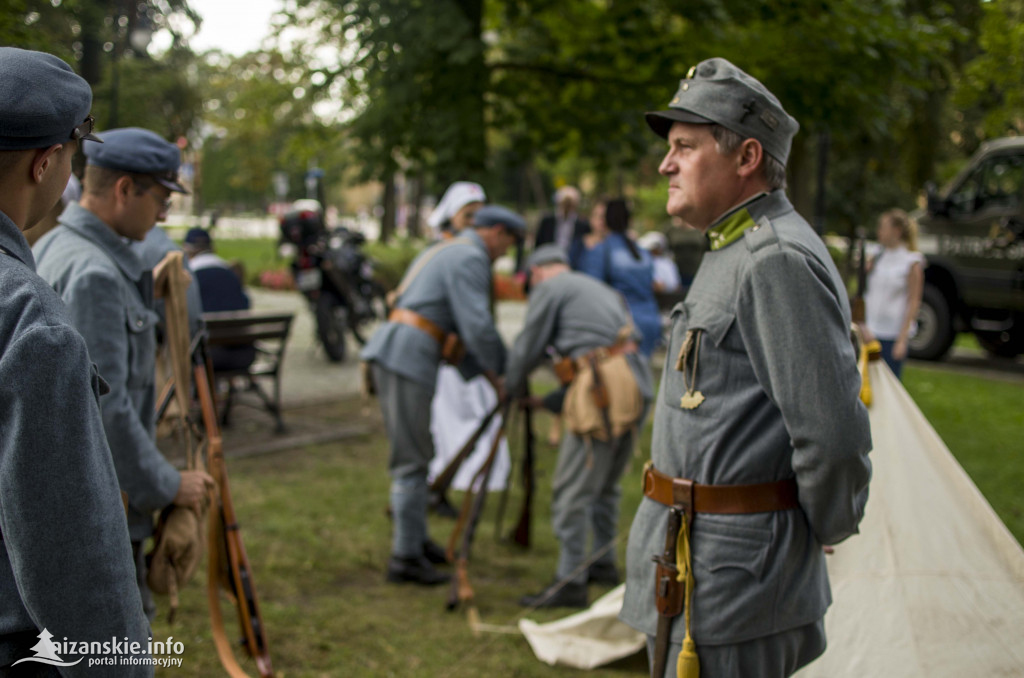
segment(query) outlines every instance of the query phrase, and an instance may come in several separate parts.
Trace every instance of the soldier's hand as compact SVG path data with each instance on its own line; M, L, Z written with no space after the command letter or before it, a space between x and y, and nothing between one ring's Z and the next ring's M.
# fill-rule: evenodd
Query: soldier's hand
M209 492L213 490L215 484L213 479L206 471L196 470L181 471L181 479L178 491L173 501L175 505L190 507L198 510Z

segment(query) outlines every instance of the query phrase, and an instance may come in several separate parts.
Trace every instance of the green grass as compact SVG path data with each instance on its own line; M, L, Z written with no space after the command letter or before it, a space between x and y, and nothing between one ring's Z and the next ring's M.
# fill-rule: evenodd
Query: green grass
M947 372L932 368L924 369L908 365L904 370L903 383L924 414L1019 542L1024 543L1024 413L1021 384Z
M287 270L290 264L290 259L281 258L278 254L278 246L276 238L253 238L223 239L217 238L214 244L217 255L230 262L239 261L244 265L245 277L244 283L249 286L258 286L260 282L259 275L266 271Z
M279 678L335 676L575 676L578 671L540 664L521 635L487 632L475 638L470 631L465 610L445 611L448 586L431 589L385 584L383 575L390 549L390 527L385 512L388 499L387 442L382 434L344 444L319 446L255 458L228 459L232 490L268 633L270 651ZM528 551L495 538L495 517L499 495L491 494L475 540L469 572L481 621L513 630L523 610L516 604L520 595L541 589L552 578L558 551L549 520L550 480L554 469L555 449L542 442L549 424L543 417L536 418L538 489L533 506L532 548ZM160 617L154 625L154 640L165 640L168 634L185 643L183 668L157 669L160 676L209 676L222 674L210 636L203 569L183 592L175 626L165 622L166 600L158 599ZM620 526L625 535L640 497L641 458L637 458L625 480ZM643 675L647 659L638 656L587 674L605 678ZM507 503L503 532L508 533L518 519L520 496L517 484ZM445 544L454 522L431 516L431 536ZM530 619L548 621L565 616L565 610L531 612ZM617 544L620 564L624 563L625 538ZM591 587L592 600L607 591L607 587ZM254 663L247 661L242 665L255 677ZM511 442L518 447L518 433Z
M482 621L513 632L471 635L465 611L446 612L447 587L429 589L385 584L383 575L389 552L387 444L379 423L373 435L343 444L313 446L284 453L227 461L241 531L252 563L275 668L279 678L341 676L500 676L545 677L582 675L576 670L541 664L514 627L522 612L516 601L524 593L536 591L553 577L558 545L551 532L549 508L555 449L543 442L550 422L544 417L536 417L538 488L533 508L533 548L527 551L495 538L494 520L499 496L492 493L477 533L469 572ZM1024 486L1024 460L1020 455L1020 432L1024 429L1017 384L907 367L903 382L1016 537L1024 542L1024 508L1019 487ZM222 676L210 636L203 569L183 591L176 624L171 628L161 616L154 625L154 640L165 640L169 635L185 643L184 667L158 670L158 676ZM620 531L625 535L640 499L641 454L624 477ZM645 675L647 661L641 654L586 674L601 678ZM305 414L347 421L360 415L358 402L348 402ZM505 513L504 533L517 521L521 495L516 484ZM431 516L431 536L444 544L454 523ZM529 618L546 622L566 615L566 610L530 612ZM650 424L643 433L640 450L649 450ZM617 543L618 563L624 564L625 539ZM592 600L608 589L591 587ZM511 440L514 451L521 445L517 433ZM166 600L160 600L160 615L166 612ZM242 664L255 677L252 662Z

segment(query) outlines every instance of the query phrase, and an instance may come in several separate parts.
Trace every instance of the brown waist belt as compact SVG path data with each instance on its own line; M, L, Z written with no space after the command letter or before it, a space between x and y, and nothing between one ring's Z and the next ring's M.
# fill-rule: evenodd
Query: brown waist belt
M631 354L636 352L637 348L636 342L629 340L606 347L600 347L592 350L576 359L567 356L560 359L554 363L554 371L562 386L567 386L573 381L580 369L584 368L592 357L598 360L622 354Z
M685 479L675 478L659 472L651 464L644 469L644 496L667 506L690 505L690 492L692 487L692 513L745 514L778 511L799 508L796 480L790 479L767 483L744 485L701 485Z
M447 333L432 321L417 313L408 309L396 308L391 311L388 317L389 322L411 326L425 333L436 341L440 346L442 359L453 365L459 365L465 354L465 348L458 336L454 333Z

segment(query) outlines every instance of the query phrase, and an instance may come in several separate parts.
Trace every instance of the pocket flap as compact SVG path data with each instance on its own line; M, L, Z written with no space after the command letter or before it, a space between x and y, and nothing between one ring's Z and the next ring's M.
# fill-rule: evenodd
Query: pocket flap
M746 571L759 580L765 567L771 540L771 530L763 528L720 522L706 515L699 515L694 521L692 554L694 559L700 567L710 572L714 572L728 568L738 568Z
M690 302L685 302L687 317L687 328L691 330L702 329L707 337L712 340L715 346L720 346L722 341L728 332L735 318L733 313L717 306L706 303L691 304Z
M158 314L154 311L141 306L129 306L125 308L126 314L126 325L129 331L135 334L141 333L150 330L155 326L159 319Z

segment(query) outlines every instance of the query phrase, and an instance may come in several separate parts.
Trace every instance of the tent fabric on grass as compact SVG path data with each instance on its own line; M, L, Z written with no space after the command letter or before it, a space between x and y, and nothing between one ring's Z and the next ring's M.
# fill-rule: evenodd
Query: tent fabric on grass
M824 655L797 674L799 678L862 678L868 676L907 678L1024 676L1024 643L1020 642L1024 621L1024 550L1004 525L892 373L880 360L869 367L874 400L870 412L874 450L871 455L874 468L869 500L859 534L839 545L827 560L834 601L825 618L829 646ZM620 586L583 612L544 625L522 620L519 626L540 660L591 669L644 648L644 638L616 620L623 590Z

